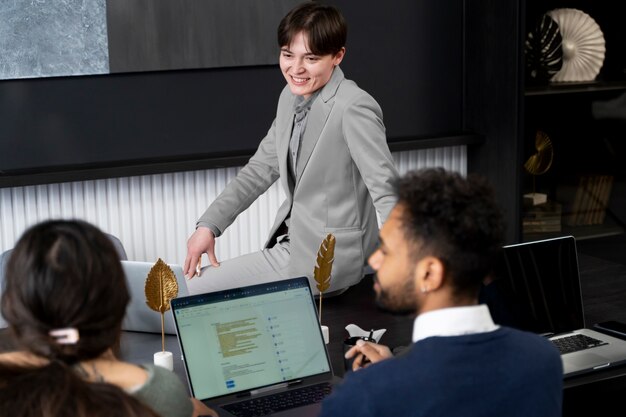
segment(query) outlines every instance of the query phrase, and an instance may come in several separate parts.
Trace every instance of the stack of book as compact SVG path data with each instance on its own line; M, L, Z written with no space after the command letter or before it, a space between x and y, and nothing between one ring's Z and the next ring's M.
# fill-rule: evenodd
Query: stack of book
M553 201L547 201L546 203L526 206L523 213L522 226L524 234L538 233L561 232L561 225L562 205Z

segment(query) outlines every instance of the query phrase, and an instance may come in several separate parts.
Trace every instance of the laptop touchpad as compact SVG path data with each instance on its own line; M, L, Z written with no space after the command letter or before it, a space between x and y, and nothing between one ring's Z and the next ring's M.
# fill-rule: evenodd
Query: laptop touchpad
M272 414L272 416L277 417L315 417L319 415L321 407L321 403L311 404L306 406L288 410Z
M593 367L599 365L610 363L611 361L610 359L600 355L589 352L584 352L582 353L578 353L569 358L566 355L562 356L564 364L567 367L568 364L579 366L586 366Z

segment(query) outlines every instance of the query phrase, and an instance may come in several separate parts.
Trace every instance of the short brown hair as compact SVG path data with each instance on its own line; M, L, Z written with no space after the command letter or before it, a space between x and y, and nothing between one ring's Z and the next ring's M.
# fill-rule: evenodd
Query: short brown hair
M326 5L313 1L308 1L297 6L290 11L281 21L278 27L278 47L289 46L298 33L303 32L308 36L308 46L313 54L320 55L336 54L345 46L347 35L347 26L344 18L337 8L330 5Z

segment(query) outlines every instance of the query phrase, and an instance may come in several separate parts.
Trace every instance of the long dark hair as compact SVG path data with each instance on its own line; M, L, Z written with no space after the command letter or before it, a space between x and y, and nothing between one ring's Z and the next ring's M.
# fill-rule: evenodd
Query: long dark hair
M118 387L107 383L88 382L76 373L74 365L79 362L96 358L115 346L119 340L122 320L130 297L118 254L108 237L93 225L79 220L53 220L40 223L28 229L18 241L7 263L5 285L0 305L2 313L18 347L50 361L42 366L0 363L0 416L64 416L77 417L114 415L137 416L156 416L154 412ZM79 340L73 344L61 344L50 334L50 330L74 327L79 333Z

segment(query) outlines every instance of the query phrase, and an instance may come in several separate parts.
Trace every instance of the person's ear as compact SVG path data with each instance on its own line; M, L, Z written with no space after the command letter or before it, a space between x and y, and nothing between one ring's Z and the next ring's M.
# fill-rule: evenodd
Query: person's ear
M437 258L432 256L428 256L421 259L418 263L415 269L414 278L416 281L416 287L420 293L427 293L439 289L443 283L444 267L442 262Z
M339 65L342 61L345 55L346 50L345 47L343 47L334 55L333 60L333 65L335 66Z

